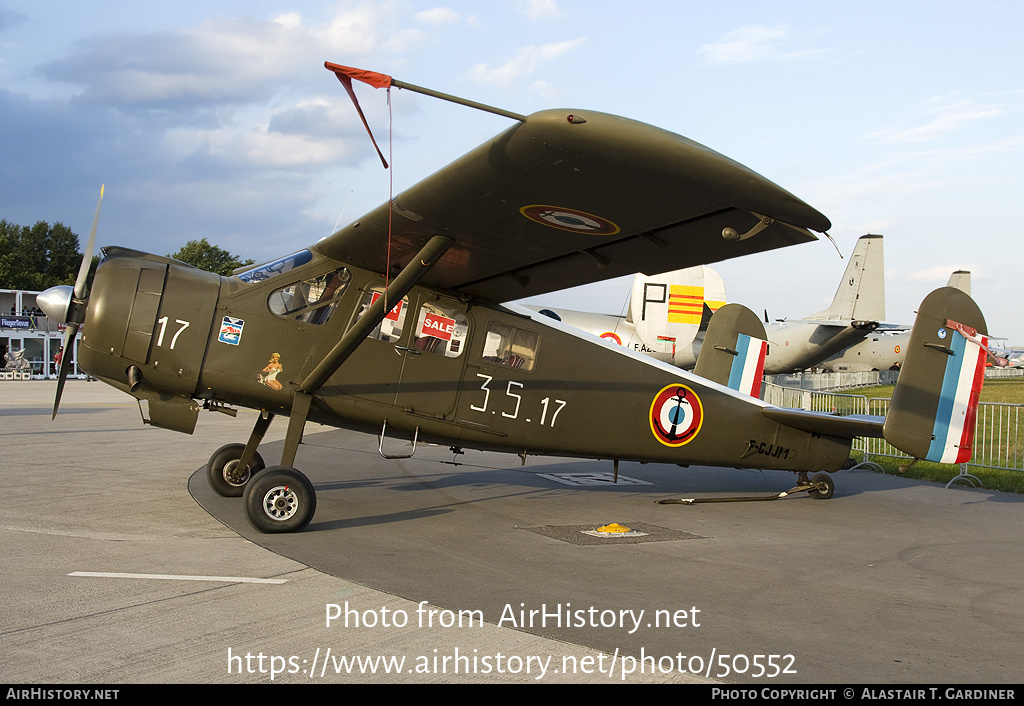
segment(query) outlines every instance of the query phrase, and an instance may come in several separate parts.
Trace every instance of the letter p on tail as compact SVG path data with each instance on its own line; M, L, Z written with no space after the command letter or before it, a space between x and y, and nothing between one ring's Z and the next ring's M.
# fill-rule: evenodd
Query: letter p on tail
M988 351L987 327L981 311L970 297L958 289L946 287L934 291L926 297L919 310L906 356L884 425L884 437L890 444L914 457L934 462L956 464L969 462L972 454L977 407L984 378L985 359Z

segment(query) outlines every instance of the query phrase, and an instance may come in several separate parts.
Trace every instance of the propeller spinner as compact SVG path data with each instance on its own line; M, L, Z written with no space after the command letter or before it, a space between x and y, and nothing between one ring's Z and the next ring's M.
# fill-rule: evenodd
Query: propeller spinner
M64 351L58 373L58 380L51 420L55 419L70 366L72 346L85 317L88 302L87 289L87 278L93 255L98 222L105 186L101 186L101 190L92 225L74 288L67 285L52 287L37 296L37 304L47 317L57 321L62 321L67 325L64 342Z

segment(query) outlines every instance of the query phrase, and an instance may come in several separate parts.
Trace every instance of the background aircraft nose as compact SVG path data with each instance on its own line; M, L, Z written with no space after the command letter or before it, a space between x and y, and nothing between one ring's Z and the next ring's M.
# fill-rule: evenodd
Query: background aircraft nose
M37 305L45 314L49 318L65 324L69 305L73 291L73 287L68 285L60 285L52 287L37 295L36 299Z

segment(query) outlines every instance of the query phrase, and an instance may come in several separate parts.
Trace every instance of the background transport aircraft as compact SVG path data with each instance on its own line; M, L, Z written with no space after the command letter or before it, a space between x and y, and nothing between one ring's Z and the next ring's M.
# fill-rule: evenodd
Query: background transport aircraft
M1024 367L1024 349L1013 349L993 348L993 351L997 357L1007 360L1007 366L1017 368Z
M822 361L817 367L830 372L863 372L867 371L897 369L902 366L910 338L910 326L899 326L898 330L876 331L862 340ZM958 270L951 274L947 286L956 288L971 295L971 276L969 271Z
M635 275L627 317L534 306L530 308L573 326L685 369L692 369L700 353L709 316L726 302L725 285L717 272L704 265L648 278L642 274ZM865 235L859 239L830 307L804 319L767 323L765 327L769 344L764 366L764 373L786 373L806 369L857 342L876 329L884 317L884 267L882 235Z
M536 306L527 307L561 322L683 369L692 369L697 360L710 315L726 303L725 285L719 274L708 266L696 266L652 276L638 274L634 276L627 314L619 316Z
M881 235L868 234L859 239L831 304L827 309L802 319L776 321L765 326L770 344L765 364L765 373L772 374L790 373L812 368L826 358L847 348L878 328L885 315L883 239Z

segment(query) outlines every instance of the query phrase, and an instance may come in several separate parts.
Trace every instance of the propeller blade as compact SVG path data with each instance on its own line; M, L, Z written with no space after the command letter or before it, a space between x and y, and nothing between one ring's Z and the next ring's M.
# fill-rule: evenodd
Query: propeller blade
M64 386L70 367L74 341L79 329L79 324L75 323L69 323L66 329L63 352L58 374L58 378L54 404L51 421L55 419L59 406Z
M66 309L66 331L62 359L59 367L57 385L51 421L56 417L66 379L70 368L74 342L85 316L87 279L92 260L105 185L101 185L101 190L93 221L74 288Z
M87 242L82 261L74 289L75 298L80 300L84 299L86 292L86 283L89 269L91 265L98 223L105 185L101 185L101 190L89 236Z

